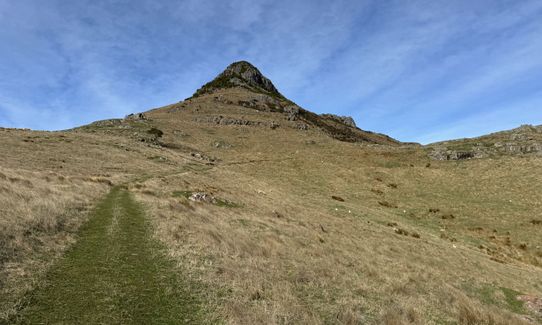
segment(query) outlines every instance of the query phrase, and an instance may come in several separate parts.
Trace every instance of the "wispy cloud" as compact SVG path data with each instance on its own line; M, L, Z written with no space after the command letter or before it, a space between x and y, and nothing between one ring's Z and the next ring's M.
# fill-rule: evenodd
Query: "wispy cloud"
M427 142L451 137L472 136L517 122L542 123L537 107L539 95L536 85L542 80L542 3L536 0L516 1L370 1L252 1L246 0L222 1L204 0L166 1L85 1L69 2L53 0L46 3L27 0L0 2L0 125L46 129L59 129L156 107L183 99L234 60L246 59L254 63L271 78L283 93L309 109L353 115L362 127L390 134L403 140ZM479 127L477 122L492 115L493 127Z

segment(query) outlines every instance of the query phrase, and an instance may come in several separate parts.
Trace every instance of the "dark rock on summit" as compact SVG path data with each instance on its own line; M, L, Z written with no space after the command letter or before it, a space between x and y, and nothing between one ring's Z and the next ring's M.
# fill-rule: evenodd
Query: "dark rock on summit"
M219 75L212 81L206 84L194 93L194 97L197 97L203 94L207 94L219 89L238 87L243 87L255 92L262 93L280 98L284 98L269 79L264 76L259 70L247 61L240 61L231 64Z
M390 145L399 145L400 142L385 135L362 130L358 128L351 117L328 114L319 115L303 108L283 96L268 78L263 75L256 67L245 61L239 61L231 64L213 80L197 90L193 97L175 105L168 107L168 112L174 112L185 109L189 106L200 105L195 103L201 100L205 103L211 103L217 107L232 106L252 109L263 112L277 113L277 120L283 119L288 122L282 123L271 121L262 121L246 120L237 116L230 116L226 113L222 116L196 116L193 121L201 123L209 123L217 125L254 126L259 127L266 126L272 129L283 128L294 128L300 130L318 130L340 141L351 142L361 142ZM192 109L197 112L198 108ZM230 94L229 89L233 90Z

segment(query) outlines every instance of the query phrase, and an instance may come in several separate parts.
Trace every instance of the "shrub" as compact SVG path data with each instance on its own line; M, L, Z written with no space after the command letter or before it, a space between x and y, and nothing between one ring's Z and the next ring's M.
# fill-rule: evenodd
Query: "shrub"
M163 136L163 131L157 128L154 127L150 129L146 132L148 133L155 136L157 138L159 138Z

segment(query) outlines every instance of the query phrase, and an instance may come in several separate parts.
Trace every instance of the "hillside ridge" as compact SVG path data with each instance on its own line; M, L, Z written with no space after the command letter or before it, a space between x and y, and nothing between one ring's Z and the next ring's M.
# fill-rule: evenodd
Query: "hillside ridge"
M197 113L191 118L197 122L225 126L248 127L269 127L273 129L279 129L287 127L303 132L313 129L324 133L337 140L347 142L362 142L386 145L400 145L400 142L386 135L363 130L358 127L352 117L329 114L316 114L307 109L303 108L281 94L270 79L263 75L259 69L247 61L238 61L227 66L225 70L211 81L205 84L195 92L193 96L179 103L152 110L152 114L164 110L171 112L188 112ZM243 112L250 113L252 120L247 119Z
M529 125L522 125L514 129L495 132L477 137L443 141L430 144L425 147L429 150L429 155L432 159L439 160L460 160L493 157L511 155L542 155L542 125L537 126Z

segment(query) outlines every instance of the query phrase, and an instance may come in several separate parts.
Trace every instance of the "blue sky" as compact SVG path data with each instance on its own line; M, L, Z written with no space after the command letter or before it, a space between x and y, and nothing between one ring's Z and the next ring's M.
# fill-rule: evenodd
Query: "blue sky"
M302 106L318 113L327 112L352 116L361 128L385 133L404 141L430 142L447 139L475 136L524 124L542 124L542 0L406 1L233 0L229 1L194 0L178 1L116 0L71 1L57 0L0 0L0 126L53 130L69 128L96 120L117 117L183 100L235 60L249 60L272 80L282 93Z

